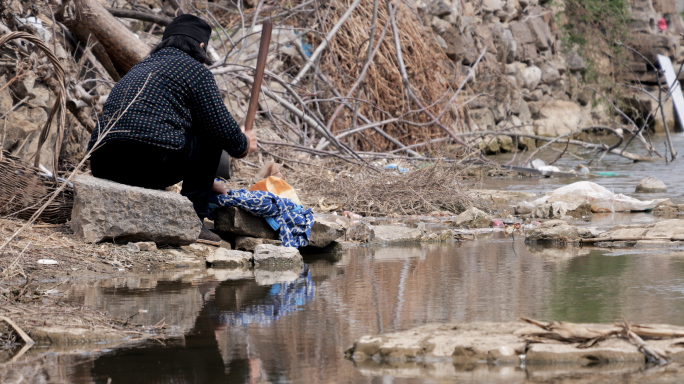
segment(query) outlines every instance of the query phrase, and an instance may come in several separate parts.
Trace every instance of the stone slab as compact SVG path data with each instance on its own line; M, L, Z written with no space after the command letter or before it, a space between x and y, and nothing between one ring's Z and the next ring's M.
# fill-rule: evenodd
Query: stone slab
M254 254L254 263L256 267L265 266L283 266L290 267L293 265L300 265L304 262L298 248L277 246L268 244L257 245Z
M175 193L129 186L90 176L83 175L77 177L74 182L75 197L72 214L71 227L78 238L85 242L92 243L111 240L122 243L145 241L153 241L158 244L186 245L196 241L200 232L201 224L190 201L185 197Z
M646 357L634 345L622 338L610 337L598 342L589 348L577 348L579 343L563 343L549 339L542 343L526 343L524 335L532 335L546 332L541 328L521 322L497 323L480 322L472 323L429 324L404 331L375 335L361 336L345 354L357 363L368 361L391 365L407 361L428 364L439 362L449 362L453 364L468 364L484 362L491 365L521 365L521 355L526 365L554 365L558 364L582 366L633 363L646 364ZM661 352L673 361L681 361L684 357L684 348L680 343L684 338L647 339L648 346ZM617 329L611 324L576 324L576 326L604 333ZM681 332L681 328L668 325L643 325L660 329L671 329Z
M387 244L394 243L416 242L420 241L422 234L422 230L415 228L411 228L394 225L381 225L372 227L375 237L374 242Z
M224 248L218 248L215 252L206 258L206 264L211 267L227 267L231 268L236 267L251 266L253 255L251 252L246 252L234 250L228 250Z

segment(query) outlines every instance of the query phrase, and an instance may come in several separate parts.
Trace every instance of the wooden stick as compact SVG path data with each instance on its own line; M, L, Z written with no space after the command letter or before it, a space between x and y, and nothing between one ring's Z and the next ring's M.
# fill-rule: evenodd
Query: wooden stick
M127 18L150 22L167 27L173 19L165 15L126 9L114 8L104 8L115 17Z
M0 316L0 320L4 321L14 329L21 338L22 338L26 345L30 346L35 344L35 342L15 323L10 319L4 316Z
M272 30L272 23L270 20L266 20L263 24L259 50L253 86L251 92L250 100L245 122L245 131L249 131L252 130L258 105L258 99L261 88L265 66L267 59Z
M338 31L355 9L361 2L361 0L355 0L349 7L347 11L344 13L333 27L325 38L308 59L306 63L292 82L293 85L301 82L301 80L311 68L314 63L325 49Z
M594 243L598 242L619 241L628 241L651 240L667 240L669 241L673 239L669 237L656 237L634 236L629 236L625 237L603 237L597 238L581 239L581 243Z

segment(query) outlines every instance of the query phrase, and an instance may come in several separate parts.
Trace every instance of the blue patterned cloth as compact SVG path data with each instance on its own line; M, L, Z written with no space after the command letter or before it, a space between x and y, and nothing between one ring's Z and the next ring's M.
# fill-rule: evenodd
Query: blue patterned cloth
M226 195L216 195L211 198L209 206L211 211L219 207L237 207L247 211L256 216L264 217L271 227L279 233L279 238L283 245L289 247L302 247L309 244L309 239L314 219L311 209L305 209L300 205L293 203L290 199L278 197L272 193L264 191L249 191L243 190L230 190Z

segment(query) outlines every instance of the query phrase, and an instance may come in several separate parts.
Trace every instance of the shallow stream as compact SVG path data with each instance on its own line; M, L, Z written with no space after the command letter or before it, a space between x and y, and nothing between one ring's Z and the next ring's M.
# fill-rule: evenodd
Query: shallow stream
M684 252L646 253L635 249L610 252L577 248L553 249L525 245L522 237L495 232L475 241L449 245L418 245L405 247L353 248L336 255L321 255L305 258L306 264L301 270L256 273L190 270L172 275L121 279L74 287L67 294L68 300L109 312L113 316L151 324L163 323L183 330L186 338L164 344L153 340L135 348L114 350L74 369L70 382L123 383L202 383L225 382L326 383L431 382L435 379L415 370L390 374L356 367L353 362L344 358L344 350L362 335L403 330L433 322L515 321L519 316L578 322L618 322L623 315L632 322L684 324ZM486 375L487 380L506 382L512 378L497 371Z
M512 190L536 193L544 193L579 180L588 180L599 184L617 193L627 194L639 199L670 198L676 203L684 203L684 179L682 163L684 159L684 133L671 135L675 152L679 152L677 161L667 164L663 158L653 162L636 162L614 155L607 155L598 161L602 157L591 150L574 150L573 155L579 153L579 158L565 153L554 165L564 172L577 169L578 163L588 166L591 172L611 172L617 176L602 176L570 178L555 178L521 177L514 180L507 178L489 178L477 183L469 183L471 187L490 189ZM655 176L664 182L668 188L668 193L662 194L635 194L635 187L640 180L648 176ZM490 157L501 164L519 166L529 157L528 153L509 154ZM544 151L532 158L539 158L549 164L557 158L560 153L552 151ZM655 148L662 154L665 152L665 135L652 137ZM641 143L633 143L628 151L643 156L648 156L647 151ZM565 145L555 145L556 150L563 150Z

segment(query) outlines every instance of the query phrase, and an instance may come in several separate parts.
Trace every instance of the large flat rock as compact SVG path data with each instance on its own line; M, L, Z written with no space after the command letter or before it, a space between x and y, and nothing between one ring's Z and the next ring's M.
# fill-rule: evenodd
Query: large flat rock
M539 226L531 229L526 232L525 243L556 243L560 244L578 242L582 239L593 237L591 231L585 228L573 226L562 220L550 220L543 223Z
M224 248L218 248L215 252L206 257L206 264L211 267L219 268L251 267L253 256L251 252L247 252L235 250L228 250Z
M598 235L598 237L611 237L615 238L638 237L659 237L668 238L679 241L684 240L684 220L680 219L669 219L652 224L642 225L625 225L613 227L609 230Z
M422 230L415 228L411 228L395 225L380 225L378 226L373 226L374 238L374 242L386 244L390 244L414 242L420 241L422 234Z
M497 323L474 323L430 324L404 331L377 335L366 335L357 340L345 354L357 363L370 361L388 366L404 362L417 362L423 364L446 362L454 364L472 364L485 362L491 365L513 365L518 366L522 363L529 365L574 365L578 366L635 363L646 364L646 356L634 345L621 337L609 337L588 348L578 348L578 343L563 343L549 339L541 343L526 343L524 335L534 335L546 332L541 328L521 322ZM649 347L662 352L670 361L682 361L684 357L684 348L681 343L684 338L649 339L646 341ZM607 324L577 324L577 326L604 333L614 330L615 326ZM647 325L654 328L682 332L682 328L665 325Z
M296 265L300 265L303 263L303 259L297 248L279 246L267 244L264 244L256 246L253 257L255 267L265 266L270 267L281 267L290 268Z
M175 193L129 186L90 176L83 175L76 178L74 182L75 194L71 225L72 230L81 240L91 243L114 240L118 243L142 241L153 241L159 244L186 245L196 241L200 232L201 224L190 201L185 197Z

